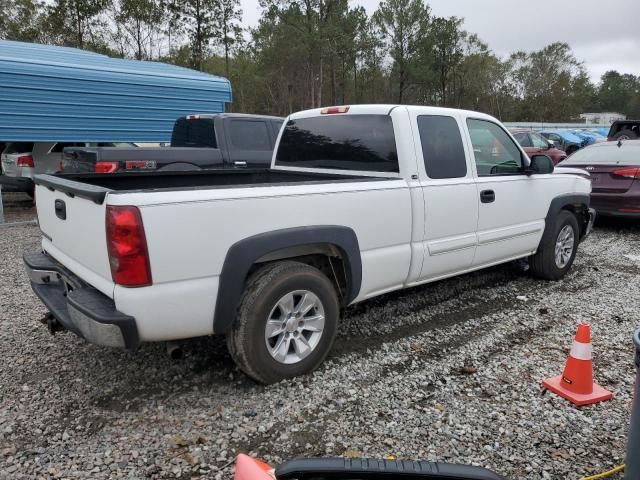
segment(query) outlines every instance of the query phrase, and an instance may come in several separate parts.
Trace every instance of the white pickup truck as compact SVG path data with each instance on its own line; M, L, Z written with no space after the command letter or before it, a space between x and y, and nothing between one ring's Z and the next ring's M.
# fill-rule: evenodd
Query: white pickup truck
M533 275L550 281L562 278L572 265L580 240L589 233L595 215L589 204L591 185L586 172L566 170L560 175L546 155L529 158L503 126L492 117L476 112L417 106L360 105L303 111L290 116L281 129L270 169L102 175L36 176L36 201L43 251L24 255L33 289L50 311L49 327L72 331L92 343L134 349L142 342L165 341L214 334L226 335L231 355L244 372L265 384L307 372L318 366L328 353L339 327L340 308L393 290L402 289L521 258L528 258Z

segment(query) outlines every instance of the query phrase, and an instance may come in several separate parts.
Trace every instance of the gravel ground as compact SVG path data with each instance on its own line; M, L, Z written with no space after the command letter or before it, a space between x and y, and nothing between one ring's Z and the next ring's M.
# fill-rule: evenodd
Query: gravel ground
M574 478L608 469L623 462L634 377L632 335L640 309L640 223L602 223L582 247L570 276L558 283L536 282L512 264L378 298L347 310L333 354L316 373L268 387L256 385L235 369L220 338L206 338L183 342L184 360L170 360L162 345L146 345L134 354L90 345L70 334L50 336L38 320L46 311L28 287L21 260L23 250L37 248L39 234L35 225L0 228L0 428L0 478L231 478L233 457L240 451L258 455L274 464L295 456L386 456L484 465L510 478ZM616 394L611 402L579 409L540 388L540 379L561 373L577 324L581 319L592 323L597 381Z
M32 221L36 218L35 210L33 207L33 200L27 195L23 193L3 192L2 197L4 209L4 220L6 223Z

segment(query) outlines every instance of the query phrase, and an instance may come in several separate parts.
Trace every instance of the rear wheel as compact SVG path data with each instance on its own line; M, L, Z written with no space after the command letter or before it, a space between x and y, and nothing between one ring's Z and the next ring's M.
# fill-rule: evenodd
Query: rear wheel
M552 233L539 247L538 252L529 258L529 263L532 274L536 277L548 280L558 280L564 277L571 267L575 258L577 251L579 239L579 228L577 220L574 214L565 210L561 210L558 214L554 223Z
M339 307L336 290L328 278L316 268L295 261L285 261L267 265L252 275L247 283L232 330L226 338L229 350L236 364L248 375L259 382L268 384L312 371L322 362L330 350L337 330Z

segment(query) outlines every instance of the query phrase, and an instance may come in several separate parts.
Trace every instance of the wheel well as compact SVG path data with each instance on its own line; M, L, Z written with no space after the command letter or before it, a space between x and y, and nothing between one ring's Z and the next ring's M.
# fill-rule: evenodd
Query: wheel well
M563 210L571 212L576 218L578 222L580 229L580 239L585 235L589 219L588 209L585 205L581 204L567 204L561 208L561 212Z
M322 271L332 283L336 289L340 298L341 303L345 303L351 284L349 269L347 265L346 254L342 249L332 244L313 244L289 247L273 251L257 259L248 272L245 281L257 270L266 264L283 260L292 260L312 266Z

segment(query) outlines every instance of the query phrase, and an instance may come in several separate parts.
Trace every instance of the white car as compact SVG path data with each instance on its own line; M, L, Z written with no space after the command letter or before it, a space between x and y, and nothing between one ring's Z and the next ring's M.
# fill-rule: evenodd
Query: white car
M43 235L42 251L24 255L33 289L50 310L49 328L70 330L93 343L135 349L141 342L164 341L214 334L226 335L230 351L237 364L252 378L267 383L308 372L322 363L339 329L340 308L385 293L527 257L533 274L543 279L560 280L571 267L580 241L589 233L595 214L589 206L591 186L586 171L566 169L555 171L548 156L528 156L496 118L476 112L430 107L391 105L362 105L311 110L292 114L282 127L270 169L140 174L82 175L69 178L36 175L38 220Z

